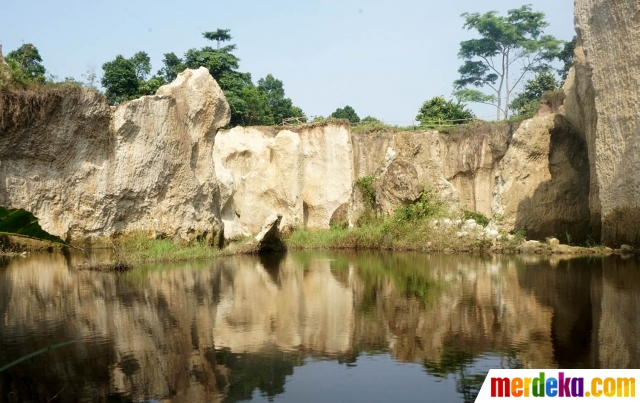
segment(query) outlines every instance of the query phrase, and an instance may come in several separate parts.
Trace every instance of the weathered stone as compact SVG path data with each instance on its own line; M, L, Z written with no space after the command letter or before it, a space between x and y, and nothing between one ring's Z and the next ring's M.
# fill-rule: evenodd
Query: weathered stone
M637 117L640 101L640 49L637 45L637 39L640 35L640 4L636 1L612 0L575 0L575 19L577 36L575 90L567 97L567 115L572 117L572 123L581 128L587 140L591 165L591 193L590 198L591 218L595 229L602 228L602 242L608 245L618 245L625 243L640 246L640 209L636 201L640 198L640 151L640 121Z
M551 237L547 239L547 243L552 246L556 246L560 244L560 242L557 238L553 237Z
M303 203L302 196L305 162L302 144L299 134L286 130L274 133L268 129L236 127L230 130L222 130L217 135L213 153L216 169L220 174L222 194L221 203L221 214L226 226L237 226L242 233L257 234L266 218L275 211L282 215L281 227L294 227L303 224Z
M259 250L272 249L281 249L282 244L279 235L279 227L282 219L282 215L278 213L274 213L267 217L260 232L255 237L255 241L257 242Z
M51 88L38 95L27 93L4 93L1 101L7 108L1 107L3 140L0 145L0 204L29 210L37 216L45 230L71 241L137 230L148 231L153 235L186 240L200 238L218 244L222 234L220 219L218 186L211 158L216 130L229 122L229 108L221 90L205 68L197 70L186 70L172 83L159 89L157 96L148 96L110 108L103 95L86 88ZM40 103L38 110L28 110L29 97L34 97L31 102ZM12 109L7 105L22 105L23 110Z
M282 215L281 230L304 226L311 229L328 229L338 210L349 203L353 181L350 133L347 125L331 123L326 125L307 125L284 130L261 127L243 128L239 127L218 133L213 155L220 180L222 215L225 225L237 225L246 233L257 233L267 216L276 210Z
M578 242L582 242L588 234L589 228L588 184L589 172L586 147L582 138L575 132L562 115L549 115L524 121L513 137L509 149L499 165L500 169L496 176L493 203L493 214L504 216L501 227L510 233L524 228L527 237L534 239L544 239L550 236L564 236L567 232Z
M477 124L464 128L455 128L449 133L440 133L436 131L402 132L382 131L360 132L352 134L354 167L356 178L373 177L377 207L382 214L391 214L396 207L414 202L425 188L433 190L437 196L451 207L479 211L490 216L494 174L500 160L505 153L514 127L507 124L488 125L484 124Z

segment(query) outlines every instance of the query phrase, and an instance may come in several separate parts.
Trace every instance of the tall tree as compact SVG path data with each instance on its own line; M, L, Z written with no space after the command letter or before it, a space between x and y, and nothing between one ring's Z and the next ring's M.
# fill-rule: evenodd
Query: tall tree
M532 11L530 4L516 9L508 10L507 16L500 16L495 10L484 14L474 13L465 13L461 16L465 18L464 28L477 31L481 38L461 42L458 56L466 62L458 69L461 77L454 82L455 96L462 102L477 102L496 106L496 119L507 118L511 94L529 73L549 68L549 62L558 56L562 42L550 35L543 35L543 30L548 26L544 13ZM489 87L493 93L487 94L469 87Z
M45 78L46 70L42 63L42 59L37 48L32 43L28 43L7 54L6 59L9 64L12 61L16 63L21 69L24 76L28 82L35 83L45 83Z
M360 122L360 118L355 111L351 106L348 105L343 108L339 108L330 115L332 118L341 119L345 119L349 120L351 124L356 124Z
M213 40L217 42L217 49L219 49L222 42L230 41L232 38L230 34L230 29L217 29L216 31L204 32L203 35L207 40Z

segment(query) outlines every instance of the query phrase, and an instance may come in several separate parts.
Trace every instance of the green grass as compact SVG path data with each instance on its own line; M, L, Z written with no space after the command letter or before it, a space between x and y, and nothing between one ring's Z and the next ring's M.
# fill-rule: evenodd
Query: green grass
M343 249L366 250L386 250L407 251L411 250L428 251L441 251L449 249L453 251L478 251L486 249L491 246L490 242L470 236L466 237L458 237L457 232L461 230L455 226L434 228L431 223L435 219L439 219L452 214L430 191L425 191L417 202L398 209L391 216L383 217L373 217L363 220L358 227L352 228L335 227L327 230L315 231L304 229L297 229L285 239L286 246L291 249Z
M250 240L231 245L224 249L219 249L200 241L196 241L189 243L179 243L166 239L154 239L144 232L132 232L118 237L112 240L114 253L113 258L107 261L92 262L79 266L78 269L101 271L123 271L142 264L160 262L193 261L240 254L249 254L257 252L257 245Z

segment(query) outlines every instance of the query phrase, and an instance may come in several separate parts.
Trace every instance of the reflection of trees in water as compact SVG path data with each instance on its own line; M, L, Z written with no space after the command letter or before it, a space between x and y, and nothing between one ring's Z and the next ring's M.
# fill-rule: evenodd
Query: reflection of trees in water
M254 391L257 389L271 402L275 396L284 392L286 377L293 374L295 366L300 366L304 364L304 355L299 353L285 353L275 350L258 354L234 353L227 349L215 351L216 363L225 367L229 370L228 385L225 389L226 394L225 402L234 402L246 400L251 400Z
M455 341L446 341L443 346L443 351L439 362L433 362L426 360L422 363L426 371L429 375L439 378L446 378L450 375L456 376L456 392L462 395L465 403L470 403L474 402L488 373L487 369L479 368L478 363L483 356L482 352L469 350L467 346L458 346ZM513 353L509 354L491 355L491 358L499 358L501 368L512 369L522 368L522 366Z

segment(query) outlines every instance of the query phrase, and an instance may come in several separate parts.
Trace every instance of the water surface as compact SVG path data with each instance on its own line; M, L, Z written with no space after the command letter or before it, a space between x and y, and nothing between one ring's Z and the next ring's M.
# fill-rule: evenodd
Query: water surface
M0 402L93 401L132 402L270 401L285 402L359 401L366 402L411 401L472 402L489 368L640 368L640 267L637 260L616 257L566 260L531 257L358 253L300 252L282 256L234 257L220 260L143 266L124 274L86 272L72 269L87 256L46 254L0 260L0 367L38 349L73 341L0 372Z

